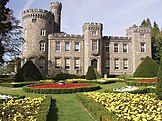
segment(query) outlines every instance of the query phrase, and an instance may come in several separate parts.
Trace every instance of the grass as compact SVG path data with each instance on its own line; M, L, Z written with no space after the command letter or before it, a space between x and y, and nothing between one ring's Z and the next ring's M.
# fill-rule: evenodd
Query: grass
M53 115L55 117L49 118L49 121L94 121L94 120L85 109L77 100L75 94L50 94L50 97L51 95L53 99L55 99L57 108L50 110L56 111L49 115ZM0 94L12 94L25 95L27 97L38 97L43 95L41 94L36 94L23 92L22 88L16 88L0 87ZM126 84L122 82L120 82L116 83L103 85L101 85L102 89L97 91L101 91L102 92L107 89L111 89L121 87L126 85ZM57 112L57 116L56 114ZM54 103L53 104L54 106Z

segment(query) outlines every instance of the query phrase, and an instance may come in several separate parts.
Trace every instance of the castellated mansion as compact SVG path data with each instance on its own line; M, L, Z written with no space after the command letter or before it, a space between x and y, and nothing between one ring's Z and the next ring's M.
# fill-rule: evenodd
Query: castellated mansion
M102 35L103 27L102 23L85 23L82 28L83 32L83 35L74 35L65 33L60 31L61 25L61 16L62 4L58 2L52 2L50 5L50 11L46 10L38 9L30 9L23 11L22 16L23 27L24 35L23 33L24 40L21 59L23 65L27 60L31 60L34 62L44 75L48 74L50 69L59 70L67 72L73 74L81 75L85 75L87 71L89 66L92 65L98 72L104 76L109 75L133 74L136 69L143 59L147 56L151 56L151 29L145 27L133 25L133 26L126 29L126 37L104 36Z

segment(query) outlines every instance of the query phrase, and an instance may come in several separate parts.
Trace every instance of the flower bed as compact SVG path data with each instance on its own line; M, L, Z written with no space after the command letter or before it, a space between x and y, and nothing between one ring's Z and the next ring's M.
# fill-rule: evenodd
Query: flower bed
M100 86L91 84L83 84L75 83L72 83L68 84L41 84L31 85L23 87L23 90L27 92L37 93L50 94L64 94L68 93L83 92L91 91L95 90L100 89Z
M93 92L89 92L87 93L81 94L78 96L83 97L82 100L86 100L86 96L87 98L91 98L94 102L99 103L105 107L109 113L110 114L114 114L113 116L117 118L117 120L126 121L130 120L135 121L161 121L162 119L162 101L157 99L157 98L155 94L139 94L121 93L107 93ZM85 105L89 105L90 108L90 105L88 104L82 104ZM91 110L92 112L94 111L92 110Z
M127 81L126 84L132 86L152 86L156 85L157 81L157 78L140 78L138 79L138 78L133 81Z
M43 114L45 114L45 118L48 113L48 108L45 110L44 106L47 106L47 102L46 104L45 102L48 100L47 97L43 96L45 97L33 98L27 98L15 100L12 99L6 102L4 102L1 104L0 105L0 120L5 121L36 121L38 119L40 120L43 116L44 118ZM50 106L50 103L48 103L48 105L49 108ZM42 110L43 108L43 112Z

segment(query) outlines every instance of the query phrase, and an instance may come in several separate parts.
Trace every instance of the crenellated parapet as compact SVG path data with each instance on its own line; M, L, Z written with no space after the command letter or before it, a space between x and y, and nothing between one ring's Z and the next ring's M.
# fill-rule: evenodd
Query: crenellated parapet
M126 28L126 32L127 36L132 34L135 33L145 34L148 33L150 34L151 32L151 28L150 27L146 27L134 25L133 26L128 28L127 30Z
M51 34L47 37L50 39L55 38L83 38L83 35L72 34L60 33L53 33L55 34Z
M29 9L22 12L22 19L31 18L38 18L50 20L51 19L52 21L53 17L50 11L41 9Z
M62 3L58 2L51 2L51 8L57 8L62 9Z
M83 30L102 30L103 28L103 27L102 23L88 23L90 22L86 23L83 25Z
M131 40L131 38L129 37L125 37L113 36L109 36L109 39L118 40Z

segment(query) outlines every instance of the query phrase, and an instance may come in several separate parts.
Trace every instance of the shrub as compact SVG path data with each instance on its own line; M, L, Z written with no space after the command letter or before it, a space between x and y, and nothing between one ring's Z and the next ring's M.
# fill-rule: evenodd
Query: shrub
M87 73L85 78L88 80L92 80L97 79L96 73L95 72L93 68L93 66L89 66L88 69Z
M24 86L23 89L25 92L35 93L42 94L65 94L69 93L84 92L93 91L101 88L99 87L101 86L95 85L86 87L72 88L66 88L68 89L64 88L39 88L41 89L37 88L32 88L31 85L29 86Z
M113 113L108 112L108 110L103 106L101 104L94 101L89 97L85 96L82 94L77 94L77 98L80 103L85 107L95 120L96 121L117 121L117 118L115 117Z
M28 81L41 80L43 79L43 77L40 71L39 70L32 61L27 61L23 66L18 72L15 76L15 81L18 82Z
M52 97L48 96L47 96L46 100L44 101L40 107L40 108L37 115L36 116L37 121L47 121L47 116L48 116L51 103Z
M156 77L157 75L159 66L158 65L155 61L148 56L147 56L138 67L135 72L134 75L134 77Z
M159 70L157 76L158 82L157 83L156 90L156 94L160 100L161 98L162 100L162 56L160 60L160 65Z

